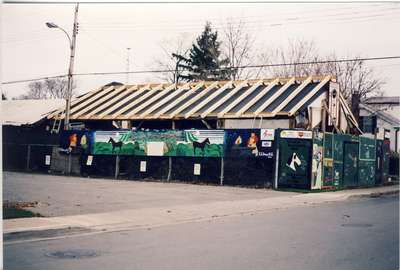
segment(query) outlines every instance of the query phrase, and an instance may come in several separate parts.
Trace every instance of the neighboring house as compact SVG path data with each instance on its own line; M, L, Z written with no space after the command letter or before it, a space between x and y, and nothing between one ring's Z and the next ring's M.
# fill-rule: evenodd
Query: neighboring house
M382 111L395 117L398 118L400 117L400 96L393 96L389 97L373 97L366 99L363 103L376 110Z
M3 157L2 161L4 170L37 170L45 172L49 169L45 162L46 156L51 154L53 146L59 144L59 135L51 132L51 123L45 118L48 113L65 104L64 100L50 100L2 100L0 103L0 113L2 128L2 149Z
M385 137L390 139L390 147L392 151L399 152L400 147L399 142L400 136L399 131L400 119L387 112L386 108L391 108L387 110L394 112L396 108L395 104L379 104L374 107L361 102L360 107L360 127L364 133L374 134L376 132L378 138L382 139Z
M57 136L51 136L50 132L51 128L49 121L46 121L46 116L50 112L64 105L66 100L58 99L49 99L45 100L2 100L0 104L0 109L1 121L3 132L3 144L11 143L26 144L34 143L35 144L44 144L49 142L49 138L52 137L51 141L58 142Z
M301 128L310 129L319 128L320 130L359 133L358 124L340 92L337 82L330 76L311 76L302 78L284 78L232 81L215 81L183 83L177 85L168 83L160 84L120 85L107 85L83 95L72 101L70 118L72 122L83 122L88 129L134 128L164 129L173 128L179 129L196 128ZM64 106L47 116L49 121L64 120Z

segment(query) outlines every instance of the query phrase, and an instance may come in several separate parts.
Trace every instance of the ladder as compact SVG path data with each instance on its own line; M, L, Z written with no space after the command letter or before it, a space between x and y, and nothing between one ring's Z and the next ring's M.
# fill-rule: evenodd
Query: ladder
M54 123L53 121L53 126L51 132L51 133L55 133L58 134L60 130L62 120L59 118L55 118Z

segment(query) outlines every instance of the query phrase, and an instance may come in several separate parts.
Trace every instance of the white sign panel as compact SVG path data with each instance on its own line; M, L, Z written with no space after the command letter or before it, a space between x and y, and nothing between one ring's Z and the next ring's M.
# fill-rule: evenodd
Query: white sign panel
M164 154L164 142L147 142L146 145L146 154L150 156L163 156Z
M147 167L146 169L147 163L146 161L140 161L140 172L146 172L146 171Z
M201 165L202 164L194 164L194 175L200 175Z
M91 166L93 161L93 156L89 155L87 158L87 160L86 165Z
M274 129L261 129L261 135L260 133L261 140L270 140L270 141L274 140Z
M271 147L272 146L272 142L270 141L262 141L262 147Z
M45 155L45 165L50 165L51 160L51 156L49 155Z
M282 132L281 130L280 137L283 138L288 138L305 139L312 139L312 132L310 131L306 131L288 130L283 130Z

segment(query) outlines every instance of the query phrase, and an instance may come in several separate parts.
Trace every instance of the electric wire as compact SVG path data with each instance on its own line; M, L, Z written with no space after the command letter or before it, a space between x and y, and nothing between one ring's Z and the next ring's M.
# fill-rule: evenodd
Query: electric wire
M317 64L342 63L360 61L368 61L389 60L400 59L400 56L384 56L380 57L374 57L358 58L344 59L332 60L310 61L305 62L283 63L267 64L255 65L251 65L228 67L224 68L212 69L213 71L232 70L236 69L257 68L271 67L288 66L310 65ZM174 72L174 69L163 69L159 70L148 70L128 71L102 72L75 73L74 72L73 76L92 76L107 75L130 74L158 73ZM57 76L50 76L39 78L22 80L8 81L2 83L3 85L42 80L46 79L66 77L68 75L59 75Z

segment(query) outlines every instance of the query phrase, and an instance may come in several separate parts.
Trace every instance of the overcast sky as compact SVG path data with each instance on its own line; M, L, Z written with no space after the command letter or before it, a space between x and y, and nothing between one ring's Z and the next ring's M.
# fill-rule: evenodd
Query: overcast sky
M260 53L272 47L285 46L289 39L298 39L313 40L322 53L336 52L338 56L343 58L354 55L369 57L400 55L400 5L391 3L338 3L334 4L314 3L275 3L241 4L237 3L215 4L206 3L201 4L80 4L78 17L80 25L77 43L75 73L127 71L127 47L131 48L130 53L130 70L149 70L155 67L155 60L164 55L161 46L178 39L192 40L200 34L207 20L211 22L215 28L221 30L228 17L246 22L247 30L256 36L255 49ZM3 4L1 17L2 21L1 56L3 82L67 74L69 52L67 38L60 30L46 28L45 22L53 22L71 32L74 12L74 4ZM396 60L369 62L368 65L375 68L378 76L386 78L387 83L384 87L386 95L399 95L400 75L400 59ZM126 82L126 75L109 75L105 76L76 76L77 92L84 93L112 81ZM2 89L9 98L17 96L27 91L27 82L10 85L3 85ZM160 80L156 74L132 74L129 79L130 83L156 82Z

